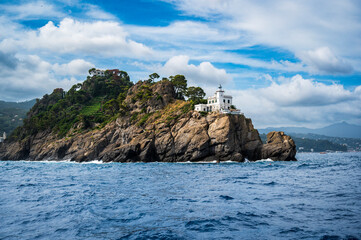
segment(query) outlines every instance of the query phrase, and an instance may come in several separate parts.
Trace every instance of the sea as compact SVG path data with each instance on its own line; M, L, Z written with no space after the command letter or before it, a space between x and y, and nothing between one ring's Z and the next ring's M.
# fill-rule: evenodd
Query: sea
M211 163L104 163L97 161L86 163L60 162L0 161L0 239L204 239L361 239L361 153L299 153L297 162L274 162L269 159L253 162L237 163L233 162Z

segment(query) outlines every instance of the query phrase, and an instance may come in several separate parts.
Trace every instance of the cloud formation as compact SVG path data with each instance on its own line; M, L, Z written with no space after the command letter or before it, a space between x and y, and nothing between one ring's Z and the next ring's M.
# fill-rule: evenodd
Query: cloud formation
M110 20L115 20L116 18L115 16L109 13L102 10L102 9L95 5L91 4L83 4L84 7L85 5L85 12L87 16L93 19Z
M360 94L361 90L360 86L353 91L346 90L343 86L338 84L326 85L315 81L311 79L304 79L301 75L296 75L290 78L271 79L272 81L271 85L263 88L242 90L229 90L235 96L234 100L237 106L241 108L245 115L252 118L258 128L269 126L281 126L286 124L296 126L301 122L306 126L311 127L323 126L327 124L337 122L346 118L351 122L361 125L361 101Z
M308 65L313 66L318 70L327 73L337 74L338 73L344 74L351 73L353 69L351 65L345 61L335 56L328 47L322 47L317 49L304 52L301 56L304 62Z
M52 17L61 18L65 16L63 12L57 9L57 7L53 4L49 3L45 1L35 1L31 2L28 2L23 4L5 5L6 4L0 5L3 10L10 14L13 19L29 20L41 18Z
M220 83L229 83L231 80L231 76L227 74L224 69L219 69L215 67L209 62L202 62L197 66L193 64L189 64L190 57L183 55L173 57L166 62L163 67L160 68L160 73L163 75L173 75L180 74L185 75L191 85L199 85L201 86L207 84L216 85Z
M24 55L15 58L17 63L15 69L7 68L0 68L0 73L2 77L0 79L0 94L2 100L13 101L27 100L39 97L47 93L51 93L54 88L63 88L67 90L73 85L79 81L75 76L79 76L82 81L87 74L87 70L94 65L81 59L76 59L66 64L52 64L43 60L38 55Z
M108 57L115 56L119 57L140 58L138 57L148 58L152 56L152 50L141 43L136 42L128 38L128 34L124 30L117 22L107 21L81 22L68 18L64 18L57 27L51 20L37 31L30 31L20 39L7 39L0 43L0 49L9 48L14 50L20 47L29 50L45 50L59 54L65 54L65 53L89 55L101 57Z
M0 52L0 68L6 68L15 69L18 63L17 59L15 58L14 54L10 53L5 53L1 51Z
M352 60L358 59L361 54L361 40L359 37L361 33L360 15L361 11L361 5L358 1L348 0L341 1L333 0L318 0L305 2L301 0L291 1L282 0L266 1L231 0L218 1L196 0L169 0L169 2L175 4L180 10L189 15L206 18L211 22L213 26L221 26L224 32L228 32L233 34L237 32L248 37L238 39L255 45L259 44L283 48L292 52L297 56L302 56L302 53L318 49L323 46L327 48L321 48L321 55L331 54L324 49L333 49L330 57L334 58L330 67L330 62L326 63L316 56L305 58L300 59L313 68L318 70L322 73L332 74L349 72L352 68L345 63L345 59ZM361 63L359 59L355 64L354 68L361 70Z
M58 75L62 76L63 75L72 75L70 76L79 75L85 75L88 71L90 69L95 67L95 65L82 59L76 59L69 62L70 63L63 64L59 64L57 63L52 66L53 71Z

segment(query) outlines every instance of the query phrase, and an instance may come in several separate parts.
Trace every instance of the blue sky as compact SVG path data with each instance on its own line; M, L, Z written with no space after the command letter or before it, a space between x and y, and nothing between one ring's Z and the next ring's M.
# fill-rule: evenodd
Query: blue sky
M40 97L58 87L68 89L74 84L85 80L89 68L117 68L127 71L134 82L145 78L154 71L164 77L176 74L184 74L191 85L202 86L208 95L212 95L218 84L222 84L227 92L234 96L234 101L247 117L251 117L256 128L272 126L294 126L319 127L342 121L361 125L361 3L355 0L317 0L313 1L265 0L165 0L100 1L62 0L8 1L0 2L0 69L1 75L0 100L19 101Z

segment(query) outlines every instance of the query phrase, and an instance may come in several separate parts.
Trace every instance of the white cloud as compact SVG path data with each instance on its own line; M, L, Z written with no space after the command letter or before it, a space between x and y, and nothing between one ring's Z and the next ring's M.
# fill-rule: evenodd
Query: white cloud
M239 38L240 42L250 43L283 48L288 50L299 56L303 53L309 51L313 51L321 46L326 46L333 51L332 56L336 58L331 67L329 61L326 65L318 61L306 61L313 69L320 69L320 73L344 73L350 71L350 67L345 64L345 60L356 65L352 66L360 71L361 67L361 62L359 58L361 54L361 23L359 17L361 13L361 5L358 1L348 0L341 1L335 0L326 0L304 1L300 0L292 1L283 0L265 1L231 0L214 1L202 0L168 0L186 14L208 18L213 26L221 28L223 33L240 33L245 38Z
M210 84L229 83L231 80L231 76L227 74L224 69L219 69L215 67L209 62L202 62L197 66L193 64L189 64L190 57L183 55L173 57L166 62L163 67L160 68L159 72L164 75L173 75L180 74L185 75L191 85L198 85L202 86L204 84Z
M304 52L301 56L301 59L307 64L311 66L314 66L317 70L328 73L349 73L353 71L352 66L344 61L345 60L340 59L334 55L328 47L322 47L312 51L312 50Z
M115 20L116 18L115 16L109 13L104 11L98 6L91 4L82 4L85 8L84 12L85 11L86 16L87 16L93 19L110 20Z
M42 27L37 31L30 31L20 39L6 39L0 43L0 49L9 48L13 49L22 48L29 50L45 50L59 54L66 54L64 53L91 55L95 56L99 58L114 56L118 57L139 58L150 58L154 52L151 49L140 43L134 41L128 38L128 34L124 30L117 22L107 21L81 22L69 18L65 18L60 22L59 26L55 26L53 22L49 21L46 25Z
M333 84L331 85L325 85L325 84L316 82L310 79L305 79L300 75L296 75L290 79L284 78L281 79L281 84L274 81L269 87L259 90L258 90L262 96L275 103L279 106L292 106L290 107L299 106L320 106L333 104L354 99L353 94L347 90L344 89L342 85Z
M15 69L5 68L0 68L0 73L2 77L0 79L0 95L2 100L14 101L25 100L35 98L51 92L55 88L63 88L67 90L73 85L79 81L73 77L67 78L59 78L59 76L53 74L54 70L66 69L74 74L78 74L82 67L90 63L88 63L79 59L69 62L71 63L61 65L57 64L53 65L50 63L43 60L38 55L22 55L16 57L17 64ZM82 73L85 75L88 73L84 72Z
M13 53L5 53L1 51L0 52L0 68L6 68L15 69L18 63L18 61L14 55Z
M283 71L290 72L296 72L303 71L308 72L313 69L311 69L304 64L299 62L295 63L286 60L276 61L275 60L267 61L259 59L256 59L245 56L239 54L219 51L213 51L200 56L192 56L192 59L201 60L208 60L214 62L226 63L230 63L253 67L256 68L261 68L266 69Z
M193 21L176 21L167 26L163 27L159 27L153 26L149 27L139 26L127 26L127 30L133 34L146 39L155 41L158 43L162 43L171 44L177 46L187 46L190 48L197 46L199 46L202 48L208 48L210 45L213 48L221 49L228 48L230 44L235 44L240 47L241 42L239 41L242 37L240 33L236 32L232 33L222 29L221 27L216 25L212 26L206 23ZM214 43L218 43L218 47L215 46ZM227 45L223 46L226 41Z
M95 65L82 59L76 59L66 64L59 64L57 63L53 65L53 69L56 74L59 75L86 75L89 69L95 67Z
M341 85L336 84L328 85L316 82L311 79L304 79L301 75L296 75L290 78L273 79L271 85L263 88L242 90L231 90L227 91L233 95L235 104L244 112L246 116L251 117L257 128L261 128L269 126L299 126L301 121L303 126L314 127L318 127L343 120L347 120L357 124L361 124L361 103L360 92L361 86L357 87L354 91L347 90Z
M1 8L5 11L12 16L12 18L24 20L27 19L36 19L39 17L43 18L52 17L60 18L64 16L64 13L57 9L58 8L54 5L44 1L36 1L32 2L29 2L24 4L20 4L8 5L4 4L0 5Z

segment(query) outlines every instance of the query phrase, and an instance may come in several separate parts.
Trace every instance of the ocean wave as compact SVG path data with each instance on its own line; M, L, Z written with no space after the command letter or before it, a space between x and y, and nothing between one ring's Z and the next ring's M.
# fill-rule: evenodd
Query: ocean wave
M189 161L183 162L177 162L175 163L186 164L213 164L217 163L217 160L212 160L214 161L201 161L193 162Z
M361 221L358 213L361 208L359 180L360 172L361 153L351 153L360 157L351 161L346 154L336 156L315 154L311 157L300 154L298 162L274 162L229 164L225 163L201 165L168 163L139 163L96 165L103 163L97 160L78 164L77 162L48 160L41 163L31 162L3 161L0 165L0 184L1 188L0 201L4 203L0 209L1 221L0 238L11 239L19 237L30 239L122 239L268 239L337 239L360 239L359 232ZM318 167L311 172L308 167Z
M71 161L71 159L59 160L54 160L48 159L50 160L21 160L16 162L23 162L30 163L28 162L35 163L64 163L81 164L105 164L108 162L104 162L101 160L94 160L85 162L81 162Z
M268 158L267 159L263 159L255 161L256 163L259 162L274 162L272 159Z
M234 161L230 160L217 162L219 161L215 160L212 160L214 161L201 161L193 162L189 161L183 162L177 162L175 163L188 164L209 164L222 163L220 164L229 163L241 163L243 162Z

